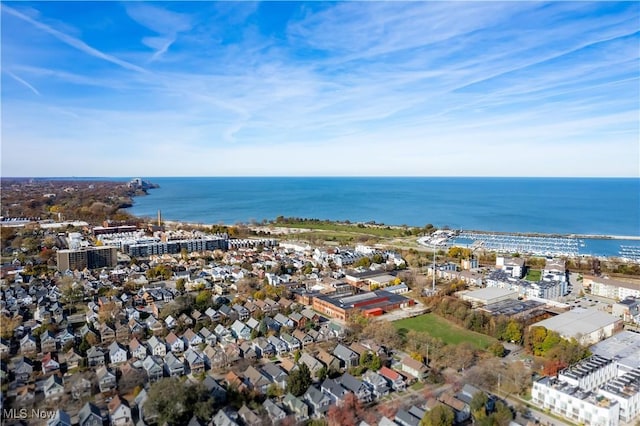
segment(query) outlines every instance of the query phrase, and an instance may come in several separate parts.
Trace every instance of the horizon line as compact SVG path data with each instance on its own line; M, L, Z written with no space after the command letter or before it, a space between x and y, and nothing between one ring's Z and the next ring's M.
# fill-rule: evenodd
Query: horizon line
M640 176L502 176L480 175L207 175L147 175L93 176L42 176L26 175L24 176L0 176L0 179L69 179L73 180L86 179L131 179L144 177L146 179L163 178L161 179L172 178L264 178L344 178L363 178L367 179L374 178L380 179L381 178L397 179L408 178L438 178L467 179L471 178L476 179L640 179Z

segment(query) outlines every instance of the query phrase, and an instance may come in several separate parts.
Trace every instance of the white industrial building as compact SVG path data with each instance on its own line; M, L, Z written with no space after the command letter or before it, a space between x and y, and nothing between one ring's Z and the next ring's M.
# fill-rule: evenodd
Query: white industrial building
M613 335L614 332L622 329L622 321L619 319L607 313L594 309L575 308L569 311L534 324L531 326L542 326L549 330L555 331L560 334L563 338L569 339L574 338L580 343L584 345L590 345L598 342Z
M467 292L461 296L462 299L471 302L475 306L483 306L507 300L517 300L519 295L517 291L509 289L494 287L488 287L483 289Z

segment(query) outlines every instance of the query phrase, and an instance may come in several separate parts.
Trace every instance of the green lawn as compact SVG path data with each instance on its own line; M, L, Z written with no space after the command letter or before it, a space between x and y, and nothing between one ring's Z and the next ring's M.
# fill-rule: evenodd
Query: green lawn
M540 281L542 272L539 270L533 270L529 269L527 273L525 280L533 282L537 282Z
M312 229L339 232L345 232L357 234L370 235L380 237L399 237L404 235L404 229L400 228L393 228L385 226L358 225L356 224L346 224L331 222L319 221L321 222L305 221L301 221L299 222L275 223L273 225L280 227Z
M494 338L478 333L467 330L451 322L432 313L422 315L393 322L393 324L398 330L402 329L413 330L420 332L426 332L432 336L440 339L447 344L458 344L466 341L481 349L485 349L494 342L497 341Z

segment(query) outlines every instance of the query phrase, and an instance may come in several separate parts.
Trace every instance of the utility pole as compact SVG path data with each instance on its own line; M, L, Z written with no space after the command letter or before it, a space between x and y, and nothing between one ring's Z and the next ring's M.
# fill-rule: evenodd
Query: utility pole
M434 243L433 250L433 259L432 288L432 295L435 295L435 291L436 277L435 279L436 271L436 247Z

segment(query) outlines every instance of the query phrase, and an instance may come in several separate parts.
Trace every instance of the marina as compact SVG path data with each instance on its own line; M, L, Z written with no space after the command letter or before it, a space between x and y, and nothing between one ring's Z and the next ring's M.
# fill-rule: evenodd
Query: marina
M509 253L517 253L542 256L561 256L572 257L579 256L618 257L627 261L640 262L640 246L636 237L610 236L546 235L532 235L470 231L442 230L418 240L419 244L428 247L448 248L454 246L469 248L473 250L484 250Z

